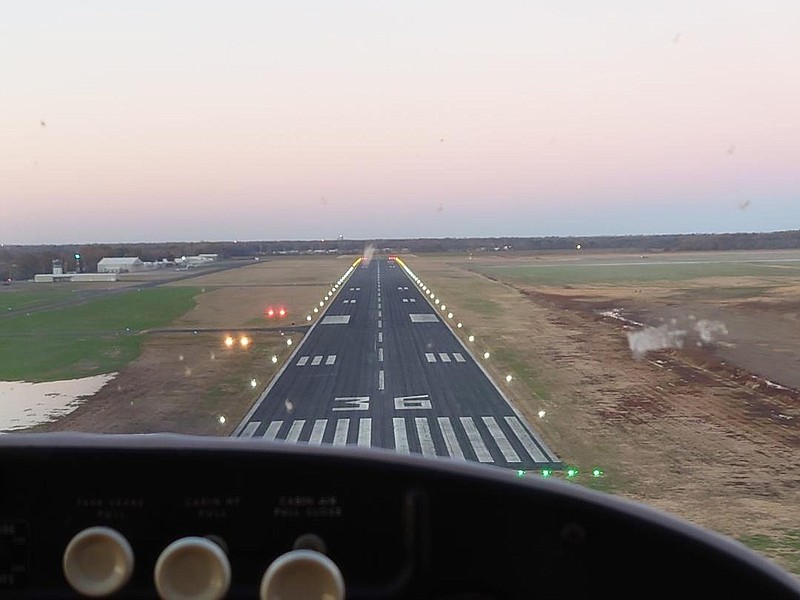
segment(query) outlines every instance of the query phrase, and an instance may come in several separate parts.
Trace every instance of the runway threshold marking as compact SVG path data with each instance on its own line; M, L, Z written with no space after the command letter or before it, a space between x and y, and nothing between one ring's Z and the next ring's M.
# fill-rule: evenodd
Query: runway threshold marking
M272 421L263 436L264 439L270 440L274 440L276 437L278 432L283 424L283 421Z
M491 455L484 443L471 417L460 417L460 421L467 435L468 440L474 451L479 462L493 462Z
M359 420L358 436L358 440L357 445L363 447L369 447L371 444L371 426L372 422L371 418L364 418Z
M392 418L395 444L395 449L399 452L409 454L409 448L405 422L405 418Z
M286 441L293 442L297 442L302 432L302 430L305 424L305 420L295 420L292 424L288 433L286 437Z
M436 456L436 452L430 430L428 419L424 417L416 417L415 422L417 431L420 442L420 446L423 456Z
M540 462L544 462L547 460L544 455L528 433L518 418L509 416L504 418L514 433L533 460Z
M321 444L327 424L327 419L319 419L315 421L309 440L309 444Z
M448 417L439 417L437 420L439 428L442 433L449 456L454 458L465 459L452 425Z
M252 421L247 424L243 431L241 435L243 437L252 437L257 429L261 423L260 421Z
M483 421L504 457L507 462L512 463L521 462L518 455L500 428L494 417L483 417Z
M337 422L334 436L333 445L345 445L347 442L347 437L349 429L350 419L339 419Z

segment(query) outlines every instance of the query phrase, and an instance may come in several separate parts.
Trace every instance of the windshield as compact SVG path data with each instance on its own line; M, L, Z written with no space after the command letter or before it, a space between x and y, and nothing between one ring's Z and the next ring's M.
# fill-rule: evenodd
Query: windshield
M507 471L510 477L552 477L640 501L741 541L800 575L800 408L800 231L800 62L797 2L615 2L600 3L358 2L251 3L26 2L7 9L0 25L0 378L0 432L166 432L393 451L434 460L467 460Z

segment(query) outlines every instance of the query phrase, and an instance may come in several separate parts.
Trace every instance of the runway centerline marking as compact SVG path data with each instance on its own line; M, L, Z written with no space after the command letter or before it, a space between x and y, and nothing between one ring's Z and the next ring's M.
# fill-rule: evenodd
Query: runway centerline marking
M383 348L379 348L378 351L378 360L379 362L383 362L384 358L383 352Z
M379 373L378 384L378 390L384 390L385 383L384 378L384 371L380 369Z
M378 342L381 343L383 342L383 334L384 333L380 332L378 334Z

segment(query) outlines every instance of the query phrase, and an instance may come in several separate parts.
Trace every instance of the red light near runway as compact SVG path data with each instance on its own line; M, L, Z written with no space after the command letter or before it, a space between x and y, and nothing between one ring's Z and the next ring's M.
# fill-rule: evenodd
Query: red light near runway
M275 314L275 312L273 308L271 307L269 307L266 312L268 318L273 318Z
M278 312L278 313L280 317L285 317L287 313L288 312L284 309L286 308L281 307Z

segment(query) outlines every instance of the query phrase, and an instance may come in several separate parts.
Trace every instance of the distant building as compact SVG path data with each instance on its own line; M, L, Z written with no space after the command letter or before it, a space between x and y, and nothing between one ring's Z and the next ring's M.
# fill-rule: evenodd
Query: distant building
M98 263L97 268L98 273L126 273L144 270L144 263L137 257L110 257L101 259Z
M220 258L219 254L215 253L206 253L204 254L198 254L197 256L202 259L213 262L218 261Z

